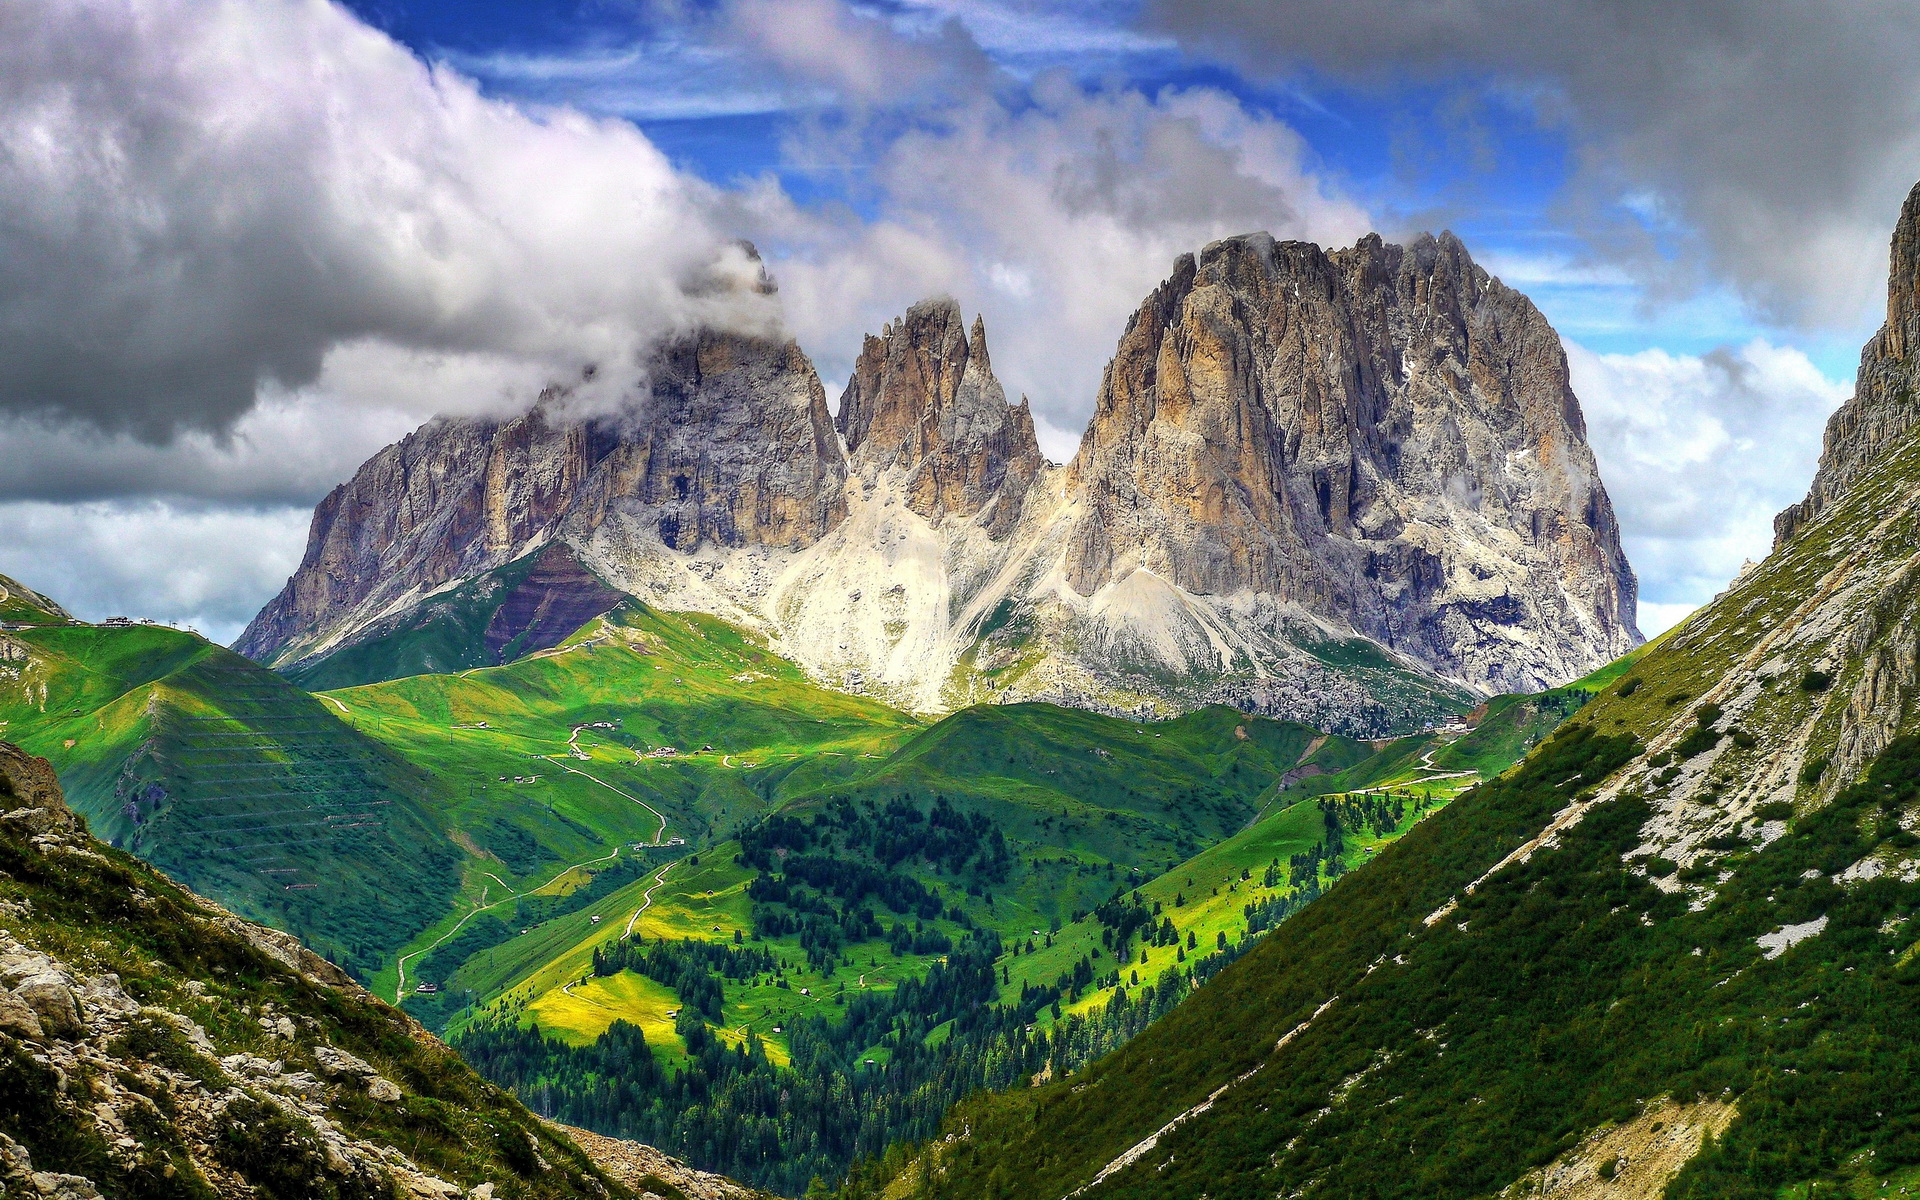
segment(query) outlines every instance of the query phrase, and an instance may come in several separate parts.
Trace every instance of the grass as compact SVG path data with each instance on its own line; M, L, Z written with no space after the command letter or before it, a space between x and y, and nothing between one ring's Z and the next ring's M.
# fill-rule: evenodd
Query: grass
M103 838L139 854L245 915L291 930L334 959L364 973L449 902L456 883L455 854L429 814L440 788L436 779L341 722L327 707L273 674L193 634L156 626L98 626L75 624L47 625L9 635L30 649L25 667L0 677L0 734L53 761L75 808L90 819Z
M188 1141L173 1113L182 1087L224 1089L233 1083L217 1056L254 1055L321 1078L315 1051L324 1044L355 1055L398 1086L402 1095L388 1104L335 1087L315 1099L343 1135L385 1153L389 1148L464 1192L485 1183L528 1198L628 1195L599 1174L573 1144L393 1011L357 990L294 972L232 928L206 919L201 901L135 857L97 842L81 852L36 844L22 825L0 821L0 931L81 971L101 971L137 1002L140 1012L93 1016L127 1024L103 1056L89 1050L63 1073L36 1046L0 1031L0 1131L30 1151L36 1171L84 1173L107 1195L213 1197L208 1177L262 1194L369 1195L394 1186L383 1174L364 1181L339 1157L320 1154L309 1127L246 1095L200 1129L211 1146ZM94 1102L114 1094L108 1082L146 1094L144 1106L120 1105L127 1124L107 1131ZM8 778L12 767L0 762L0 811L23 807ZM288 1018L296 1036L278 1037L263 1028L265 1014ZM175 1023L190 1020L211 1045L195 1046ZM109 1148L108 1139L129 1131L134 1141Z

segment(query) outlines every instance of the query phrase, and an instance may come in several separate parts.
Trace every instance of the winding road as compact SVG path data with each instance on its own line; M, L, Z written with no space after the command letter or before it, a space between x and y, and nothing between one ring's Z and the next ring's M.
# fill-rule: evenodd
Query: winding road
M634 926L638 919L652 904L654 894L663 883L668 872L675 863L670 862L663 865L655 874L653 883L643 895L643 902L634 912L627 923L622 935L622 940L631 938Z
M667 826L666 817L645 801L586 772L578 769L555 757L545 756L542 760L561 766L563 770L586 778L643 807L657 819L659 823L651 844L657 846L664 844Z
M454 936L467 922L480 913L518 899L530 893L550 885L569 871L617 858L620 850L617 846L605 855L566 866L537 888L511 892L502 900L477 905L463 916L448 932L427 946L400 957L396 963L398 976L394 1004L399 1005L405 998L407 981L405 969L407 962L430 952ZM498 877L487 873L498 882Z

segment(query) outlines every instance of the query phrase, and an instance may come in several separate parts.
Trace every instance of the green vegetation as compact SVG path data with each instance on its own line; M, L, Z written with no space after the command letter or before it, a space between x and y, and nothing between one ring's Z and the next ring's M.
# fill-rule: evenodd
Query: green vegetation
M70 616L53 601L6 576L0 574L0 625L16 624L37 626L42 625L64 624L71 620Z
M112 843L132 851L248 917L284 928L362 976L372 974L409 934L434 919L453 898L456 856L429 813L439 787L431 776L346 726L320 702L271 673L191 633L147 625L98 626L75 623L43 625L5 635L26 648L26 660L0 673L0 734L55 763L73 805Z
M350 644L293 663L271 662L293 682L316 692L430 673L448 673L505 663L558 644L596 616L614 607L625 598L585 570L566 546L556 543L434 596L373 627Z
M1062 1078L963 1101L917 1153L895 1148L853 1172L846 1197L1301 1197L1455 1197L1532 1194L1550 1165L1561 1180L1604 1176L1593 1146L1634 1125L1657 1134L1664 1114L1714 1114L1702 1151L1657 1185L1673 1198L1905 1195L1920 1176L1920 1107L1912 1097L1920 1030L1920 747L1911 685L1887 672L1908 657L1920 535L1920 443L1900 442L1834 506L1715 602L1622 668L1583 683L1594 694L1518 766L1465 794L1354 869L1124 1047ZM1470 753L1464 738L1431 760ZM1515 704L1489 705L1481 728ZM1619 1180L1637 1166L1612 1156Z
M84 1026L27 1039L15 1013L0 1031L0 1131L30 1153L35 1171L85 1175L107 1196L208 1199L245 1185L271 1197L386 1197L398 1194L384 1167L410 1162L465 1190L490 1180L500 1196L548 1198L631 1195L596 1170L577 1147L387 1007L370 1000L331 968L307 955L308 969L291 968L292 951L231 919L211 919L203 902L127 853L61 832L52 840L29 836L46 822L0 821L0 931L15 954L50 955L75 976L99 972L126 1010L83 1009ZM305 1074L309 1098L343 1134L393 1154L378 1172L349 1162L283 1100L268 1099L260 1075L232 1067L246 1059ZM395 1087L385 1103L361 1088L323 1085L325 1047L353 1055ZM33 771L9 746L0 746L0 810L47 806L49 797L21 781ZM206 1098L225 1095L231 1102L208 1110Z
M709 616L661 613L629 600L550 647L505 664L397 678L308 697L299 713L406 771L425 862L444 863L439 895L388 923L385 951L352 959L373 988L447 1034L493 1077L560 1119L655 1142L704 1166L793 1190L936 1130L950 1105L974 1092L1068 1074L1137 1035L1277 927L1484 775L1496 774L1586 698L1585 689L1489 703L1475 724L1372 745L1215 706L1164 722L1131 720L1040 704L973 707L929 726L892 708L818 687L754 636ZM114 666L96 708L216 652L198 641L180 661ZM62 765L80 789L135 757L127 744L101 739ZM158 632L101 629L61 673ZM198 702L232 716L237 701L211 694ZM38 744L72 751L51 721ZM471 638L488 608L473 604L462 637Z

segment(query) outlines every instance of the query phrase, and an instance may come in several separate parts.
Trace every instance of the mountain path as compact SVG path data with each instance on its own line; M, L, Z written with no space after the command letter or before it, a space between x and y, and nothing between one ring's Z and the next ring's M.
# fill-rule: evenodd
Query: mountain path
M399 1005L405 999L407 978L405 968L408 961L418 958L437 948L455 935L469 921L480 913L513 901L550 885L570 871L619 857L619 847L615 846L608 854L569 865L557 872L540 887L512 892L501 900L477 905L461 917L451 929L429 945L400 957L396 964L398 977L394 1004Z

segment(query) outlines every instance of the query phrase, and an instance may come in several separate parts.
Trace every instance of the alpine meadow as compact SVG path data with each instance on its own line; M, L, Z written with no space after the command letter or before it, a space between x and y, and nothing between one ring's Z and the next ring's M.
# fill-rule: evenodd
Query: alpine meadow
M1919 12L1872 4L1623 6L1203 0L714 0L691 5L413 0L55 0L0 15L0 1198L193 1200L1873 1200L1920 1187L1920 124Z

